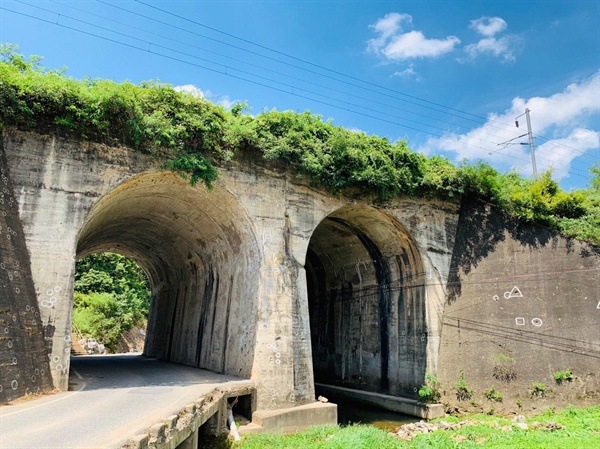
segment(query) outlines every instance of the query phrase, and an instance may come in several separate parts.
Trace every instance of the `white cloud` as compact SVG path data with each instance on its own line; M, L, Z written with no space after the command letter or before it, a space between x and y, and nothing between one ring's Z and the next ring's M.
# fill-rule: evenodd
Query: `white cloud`
M205 94L202 90L195 86L191 84L187 84L187 85L176 86L175 85L174 90L178 92L183 92L199 98L205 98Z
M421 79L422 79L414 69L414 65L410 63L409 67L403 70L399 71L396 71L391 75L407 79L413 78L417 81L421 81Z
M503 58L505 62L512 62L516 60L514 53L519 40L518 36L512 35L505 35L498 39L494 37L489 37L481 39L478 43L465 46L466 53L473 59L480 55L487 54Z
M525 118L520 118L520 128L514 128L514 118L524 113L525 108L530 108L533 133L537 135L547 135L551 140L545 143L535 142L540 146L536 149L537 163L539 171L554 167L559 175L564 175L569 169L571 162L583 152L599 147L599 132L589 125L597 122L597 116L600 112L600 71L588 78L568 86L562 91L546 97L534 97L527 100L517 97L512 100L511 107L502 113L489 115L486 123L464 134L450 133L441 138L431 138L419 150L427 153L450 152L458 159L482 159L487 160L502 168L521 166L530 172L529 151L527 146L513 145L503 148L497 144L527 132ZM528 142L526 136L513 142Z
M566 137L548 140L535 149L536 157L541 160L546 167L550 166L559 169L570 166L571 162L583 152L595 149L600 147L600 134L598 131L582 128L577 128L570 132ZM565 175L561 170L556 173L560 176Z
M486 37L491 37L507 28L507 23L502 18L498 17L490 17L482 16L481 18L477 19L471 21L470 27L477 31L480 34Z
M456 36L449 36L443 39L432 39L428 38L420 31L411 31L404 33L402 27L402 23L412 23L412 16L407 14L393 13L389 13L370 26L378 35L376 38L371 39L367 42L368 50L389 60L396 61L413 58L436 57L451 52L460 41Z
M214 95L211 91L207 90L204 91L192 84L186 84L188 85L175 86L174 90L178 92L183 92L199 98L204 98L214 103L222 106L226 109L230 109L236 104L240 102L237 100L232 100L229 96L225 95Z

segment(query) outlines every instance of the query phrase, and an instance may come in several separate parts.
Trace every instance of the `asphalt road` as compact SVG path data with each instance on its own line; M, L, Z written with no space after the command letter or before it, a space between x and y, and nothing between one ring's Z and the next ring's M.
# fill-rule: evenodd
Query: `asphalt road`
M174 414L184 406L211 391L218 385L247 385L248 381L186 366L163 362L137 355L113 355L109 356L83 356L71 358L71 380L76 391L64 392L13 405L0 406L0 449L72 449L117 447L130 437Z

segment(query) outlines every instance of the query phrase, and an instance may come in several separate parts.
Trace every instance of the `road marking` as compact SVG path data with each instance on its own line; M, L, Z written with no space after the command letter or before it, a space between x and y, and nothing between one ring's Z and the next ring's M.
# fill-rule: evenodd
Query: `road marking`
M0 417L2 418L10 416L27 411L29 411L41 407L57 402L70 397L75 394L82 391L86 387L86 383L82 381L81 387L74 391L61 397L45 403L39 404L20 410L5 414L1 412L2 408L0 408ZM75 370L72 367L71 369L76 375L80 380L84 378Z

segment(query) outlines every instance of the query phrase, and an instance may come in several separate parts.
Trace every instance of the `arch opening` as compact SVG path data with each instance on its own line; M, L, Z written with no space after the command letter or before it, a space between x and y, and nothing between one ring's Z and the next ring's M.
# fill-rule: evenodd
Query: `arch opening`
M337 210L325 218L315 230L309 243L305 265L306 269L314 375L316 383L340 386L404 397L416 397L416 390L425 380L427 335L423 265L415 243L401 224L387 213L369 206L348 206Z
M179 177L171 173L151 173L137 176L121 184L101 198L91 211L80 233L77 248L77 259L99 252L110 252L120 254L134 260L147 274L152 294L143 354L165 360L243 377L250 377L254 353L255 327L258 285L259 251L251 223L237 199L221 186L209 191L202 187L191 187Z

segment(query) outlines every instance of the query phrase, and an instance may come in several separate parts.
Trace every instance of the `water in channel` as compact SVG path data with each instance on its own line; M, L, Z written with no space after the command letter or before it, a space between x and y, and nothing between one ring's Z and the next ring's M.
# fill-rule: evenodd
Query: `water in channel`
M394 431L404 424L418 422L420 418L386 410L375 406L369 405L352 400L337 397L330 400L338 406L338 424L344 426L358 423L372 425L386 431Z

